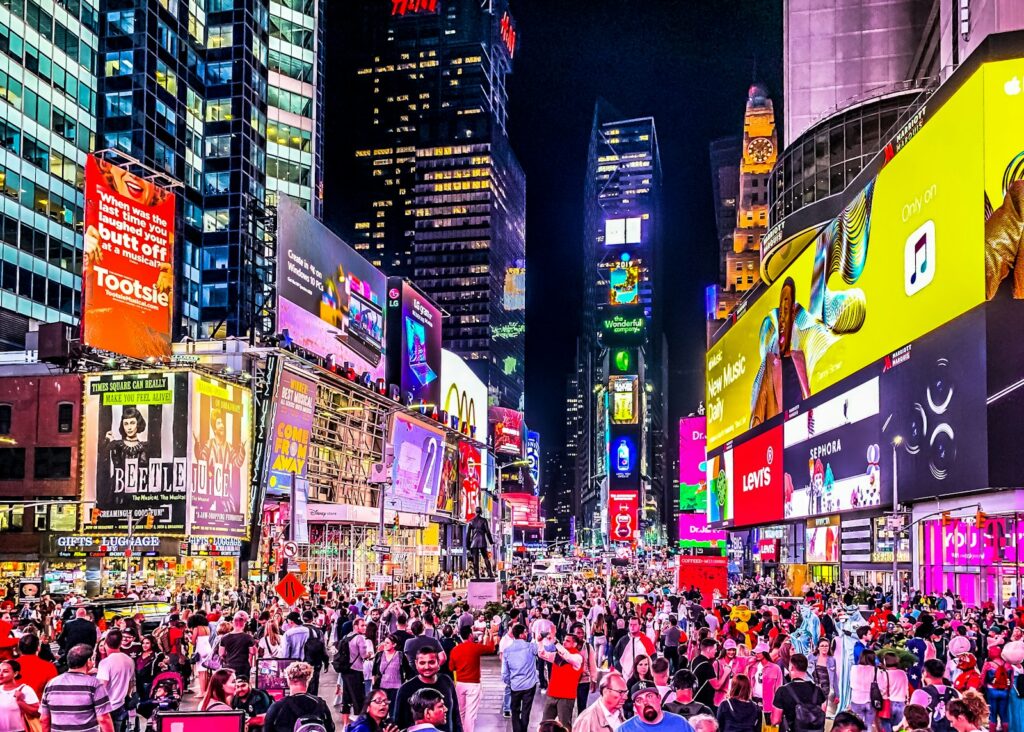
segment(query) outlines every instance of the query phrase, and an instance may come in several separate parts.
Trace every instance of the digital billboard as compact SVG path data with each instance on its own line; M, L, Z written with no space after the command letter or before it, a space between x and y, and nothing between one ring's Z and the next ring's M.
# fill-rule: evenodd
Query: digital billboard
M787 420L784 426L785 458L785 517L798 518L878 506L882 501L884 483L886 496L891 485L891 450L882 450L879 410L879 377L873 377L834 396L809 400L800 406L800 412Z
M839 563L840 555L840 521L838 515L808 520L805 535L805 563Z
M609 469L611 484L613 488L639 490L641 465L640 457L641 441L639 426L613 427L610 433L609 450Z
M963 84L898 151L889 148L890 159L879 173L789 266L706 353L709 450L766 421L975 306L985 299L984 219L978 202L986 190L984 160L990 149L981 129L984 106L982 76L979 72ZM1008 147L1002 167L1012 159Z
M533 492L540 493L541 469L540 440L539 432L533 431L527 431L526 448L526 457L529 473L533 482Z
M781 520L784 512L783 499L784 474L783 469L783 436L781 427L775 427L749 440L735 446L733 450L734 501L733 526L748 526Z
M446 441L444 449L444 457L442 465L442 472L434 508L436 512L450 515L454 513L460 481L459 470L459 454L457 444Z
M681 513L678 518L678 534L680 547L699 547L724 548L727 537L726 531L709 527L706 514L700 511L699 513Z
M502 497L504 502L510 509L512 525L517 528L542 528L544 523L539 520L539 497L529 493L503 492Z
M625 542L632 541L638 528L639 493L637 491L609 490L609 533L611 542Z
M441 358L441 391L442 397L439 410L447 415L449 427L478 441L486 443L487 439L487 426L488 410L486 385L470 368L460 356L446 349L442 349Z
M190 434L193 441L192 464L192 483L189 495L189 533L198 536L232 536L248 538L247 510L250 473L252 402L250 389L235 383L225 382L192 372L189 377L191 396Z
M708 505L707 514L709 523L728 525L732 522L734 508L733 485L733 450L726 450L713 457L708 457L706 461Z
M611 420L613 424L637 424L639 420L639 377L634 375L614 375L609 377L608 382L611 404Z
M601 314L598 320L598 327L602 343L606 346L635 346L644 343L646 332L646 320L642 307L628 307Z
M525 259L516 259L506 271L504 276L503 307L506 311L524 311L526 306L526 278Z
M388 382L400 386L402 402L409 404L425 404L437 406L439 412L441 407L442 331L441 312L429 299L417 291L405 280L392 276L388 281L388 314L387 318L388 366Z
M706 418L701 416L682 418L679 424L679 483L680 487L679 510L683 512L692 511L706 512L707 506L707 481L705 469L705 440Z
M305 480L310 448L310 443L317 392L317 380L309 375L301 375L286 368L281 370L278 380L270 432L267 438L270 447L266 450L268 463L267 472L268 477L266 496L288 497L293 477Z
M621 261L612 266L609 272L609 304L613 306L635 305L639 303L640 267L630 260L628 254L623 254Z
M138 359L170 357L174 282L173 254L174 246L175 196L152 182L98 157L90 155L86 158L81 338L84 345Z
M393 448L392 481L391 488L387 493L386 508L415 513L427 513L434 504L440 485L444 456L445 436L441 429L402 412L396 412L392 418L390 434Z
M613 218L605 220L605 245L637 244L642 242L642 217L629 217L627 218Z
M368 373L375 379L385 377L384 340L385 327L384 312L387 283L386 277L337 236L287 196L280 196L277 208L277 294L278 300L277 331L286 334L290 342L321 357L331 357L338 366L349 361L358 373Z
M480 494L482 482L482 458L480 449L469 442L460 441L458 445L459 457L459 472L461 484L461 504L463 508L463 517L465 521L471 520L475 515L475 510L480 504Z
M522 412L506 408L492 406L488 410L490 434L493 449L496 454L520 457L523 455L524 441L523 426L523 416Z
M190 477L189 451L192 439L190 432L188 374L184 372L125 373L88 374L84 380L83 436L83 501L99 510L98 521L85 524L85 531L127 531L130 514L135 534L147 532L144 519L149 512L155 515L154 532L185 535L187 527L187 506Z

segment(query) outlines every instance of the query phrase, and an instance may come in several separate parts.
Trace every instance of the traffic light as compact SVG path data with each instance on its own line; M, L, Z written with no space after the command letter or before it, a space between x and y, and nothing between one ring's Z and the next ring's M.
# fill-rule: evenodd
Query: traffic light
M147 513L145 520L145 528L148 530L153 530L155 523L155 516L151 513Z
M97 508L92 508L90 514L90 524L98 524L101 516L101 509Z
M400 524L399 516L397 511L396 511L393 522L393 527L396 532L399 530Z
M984 511L978 510L976 513L976 528L979 530L984 530L986 526L987 519L987 515Z
M953 522L949 511L943 511L941 515L941 523L944 528L949 526Z

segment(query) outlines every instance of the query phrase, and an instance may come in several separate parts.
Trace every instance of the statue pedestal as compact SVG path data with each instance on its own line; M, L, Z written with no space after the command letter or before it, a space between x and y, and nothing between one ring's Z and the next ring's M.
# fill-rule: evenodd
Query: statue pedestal
M501 583L495 579L475 579L469 581L467 592L467 602L470 607L474 609L482 609L487 603L500 601L501 597Z

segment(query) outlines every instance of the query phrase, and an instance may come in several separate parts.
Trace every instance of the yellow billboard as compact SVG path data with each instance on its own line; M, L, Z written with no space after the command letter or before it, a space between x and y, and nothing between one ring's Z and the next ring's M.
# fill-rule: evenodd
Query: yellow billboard
M710 451L898 349L984 301L999 273L986 242L986 217L981 214L982 191L995 208L1003 199L1007 166L1016 159L1019 177L1024 135L1016 121L1024 110L1024 94L1008 95L1005 85L1010 69L993 62L974 74L939 108L923 110L924 125L917 131L909 124L890 148L890 158L880 172L816 238L706 354L707 440Z

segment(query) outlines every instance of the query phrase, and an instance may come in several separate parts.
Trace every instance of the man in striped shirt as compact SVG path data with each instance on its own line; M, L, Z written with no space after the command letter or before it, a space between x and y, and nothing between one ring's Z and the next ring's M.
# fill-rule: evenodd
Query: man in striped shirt
M113 732L114 728L111 716L112 707L104 684L91 674L93 649L84 643L71 648L67 654L68 672L55 677L45 687L39 710L41 720L42 732Z

